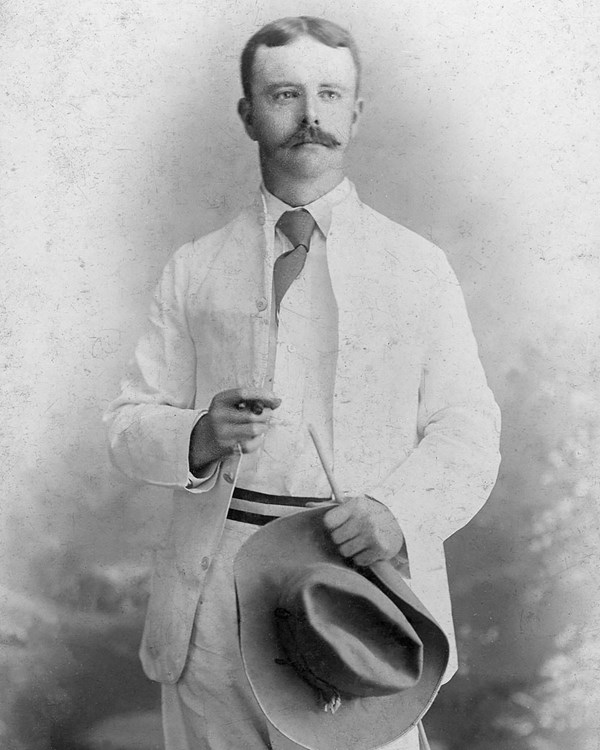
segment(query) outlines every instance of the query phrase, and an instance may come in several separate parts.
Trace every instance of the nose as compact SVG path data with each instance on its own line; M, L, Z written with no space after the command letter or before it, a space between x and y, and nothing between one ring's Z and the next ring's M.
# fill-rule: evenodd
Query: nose
M319 125L318 102L317 98L307 93L304 98L303 124L310 125Z

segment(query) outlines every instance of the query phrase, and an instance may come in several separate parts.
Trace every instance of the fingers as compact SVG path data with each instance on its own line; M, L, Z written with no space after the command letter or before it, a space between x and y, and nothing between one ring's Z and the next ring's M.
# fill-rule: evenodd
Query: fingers
M330 531L330 537L336 545L341 545L358 536L365 531L364 526L356 519L352 518L343 524Z
M377 561L387 559L386 551L374 540L369 540L359 535L343 543L337 547L338 551L344 558L349 559L358 566L367 566L372 564Z
M275 396L273 392L267 389L261 388L238 388L221 392L218 396L224 405L234 408L238 408L238 405L243 404L251 409L261 407L265 409L275 410L281 403L281 399Z
M330 536L338 551L345 558L350 559L358 565L358 560L371 560L381 559L382 551L373 532L370 519L361 506L359 498L352 498L328 511L324 517L324 525L329 530ZM362 564L371 564L363 562Z
M369 565L376 561L385 559L386 555L386 551L380 544L377 539L367 534L360 533L355 536L340 543L333 541L336 543L338 551L344 558L351 559L353 563L362 566Z
M354 564L360 567L365 567L370 565L381 560L387 559L386 555L377 552L373 550L364 550L355 556L353 559Z
M338 504L324 516L324 522L327 530L332 531L346 523L351 519L357 520L361 519L361 523L368 523L370 520L370 515L367 498L363 496L348 496L343 502Z
M338 551L344 558L353 558L366 548L366 542L362 537L358 536L338 545Z
M359 496L351 498L328 511L324 516L324 524L340 554L359 566L367 566L377 561L392 558L402 546L404 538L401 530L388 508L369 497Z
M248 409L252 414L257 415L262 415L265 407L261 401L241 401L236 404L236 408L240 411Z
M269 409L263 409L262 405L254 402L240 402L241 407L218 407L226 413L226 418L231 422L237 424L242 424L256 422L269 423L273 411Z
M242 444L242 449L248 444L257 445L257 441L261 440L269 429L268 421L266 419L260 421L256 420L248 421L231 421L227 420L218 422L215 426L214 430L217 438L222 445L234 449L237 443ZM252 452L246 450L243 452Z
M220 392L213 398L207 414L201 419L206 420L212 453L226 455L234 453L238 444L243 453L249 453L258 449L268 429L273 409L278 407L281 402L270 390L258 388L238 388Z
M257 450L262 443L263 437L261 434L261 436L254 438L250 440L240 442L239 444L241 448L242 453L246 454L251 453Z
M354 509L351 499L345 502L337 505L328 512L324 517L324 524L329 531L332 531L347 522L353 514Z

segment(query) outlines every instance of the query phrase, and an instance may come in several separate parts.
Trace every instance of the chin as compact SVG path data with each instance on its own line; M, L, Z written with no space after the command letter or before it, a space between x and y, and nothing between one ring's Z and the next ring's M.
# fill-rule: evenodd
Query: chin
M312 143L308 147L304 147L289 154L286 160L287 171L301 178L317 178L324 174L333 170L341 169L342 165L342 154L322 146L316 146Z

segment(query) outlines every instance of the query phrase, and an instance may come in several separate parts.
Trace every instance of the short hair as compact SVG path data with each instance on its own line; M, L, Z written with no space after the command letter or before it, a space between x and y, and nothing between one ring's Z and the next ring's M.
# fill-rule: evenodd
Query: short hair
M303 36L309 36L332 48L344 47L350 50L355 66L357 77L357 88L358 92L361 70L361 66L358 48L351 34L345 29L337 24L325 19L309 16L298 16L278 19L266 25L260 29L249 39L244 48L241 57L241 78L244 95L247 100L251 98L251 87L255 54L257 48L262 45L269 47L284 46Z

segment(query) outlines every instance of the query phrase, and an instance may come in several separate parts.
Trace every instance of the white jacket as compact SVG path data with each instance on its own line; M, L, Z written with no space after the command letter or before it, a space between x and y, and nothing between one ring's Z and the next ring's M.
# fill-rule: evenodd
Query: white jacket
M493 486L498 468L499 412L485 379L460 288L443 252L429 242L361 203L353 189L350 196L334 208L327 243L328 262L339 313L339 345L334 402L335 475L344 489L373 496L390 507L406 537L411 587L449 635L452 653L446 679L456 670L456 652L442 540L466 524L485 502ZM170 530L157 556L141 654L147 676L158 681L176 682L185 663L194 616L211 557L218 546L231 496L237 457L222 463L214 489L200 495L187 492L189 438L194 423L217 392L230 388L262 385L267 368L273 259L267 256L263 203L260 198L222 229L182 247L168 262L156 292L147 333L138 344L130 376L106 415L112 459L130 477L152 484L174 487L174 508Z

